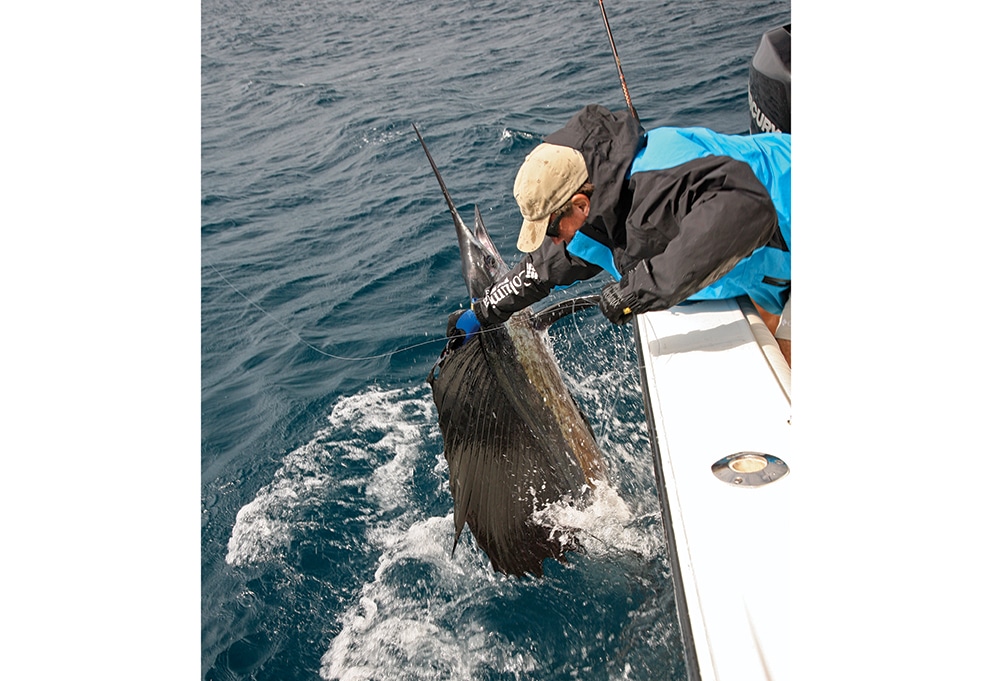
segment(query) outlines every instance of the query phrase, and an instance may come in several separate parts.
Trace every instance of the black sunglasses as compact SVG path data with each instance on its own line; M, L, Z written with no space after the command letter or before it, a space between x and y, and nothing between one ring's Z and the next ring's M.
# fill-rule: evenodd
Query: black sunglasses
M559 223L566 213L560 213L551 218L546 230L546 236L557 238L560 236L559 229Z

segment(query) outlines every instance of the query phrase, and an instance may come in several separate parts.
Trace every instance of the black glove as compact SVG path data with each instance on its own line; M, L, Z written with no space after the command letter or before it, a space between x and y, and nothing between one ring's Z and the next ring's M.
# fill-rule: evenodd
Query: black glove
M620 325L629 321L634 314L642 311L635 309L638 299L635 293L624 294L620 285L626 281L625 277L619 282L612 282L604 286L601 291L599 304L601 312L614 324Z

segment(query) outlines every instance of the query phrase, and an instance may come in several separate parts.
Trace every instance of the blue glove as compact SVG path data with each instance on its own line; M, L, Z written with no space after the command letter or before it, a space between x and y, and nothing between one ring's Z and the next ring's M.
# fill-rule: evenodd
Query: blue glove
M449 315L447 331L447 335L449 339L448 345L449 349L455 349L464 345L473 334L478 333L481 329L481 324L475 314L472 310L458 310Z
M456 328L464 332L467 336L479 332L481 329L481 325L474 311L470 309L465 311L458 319L456 323Z

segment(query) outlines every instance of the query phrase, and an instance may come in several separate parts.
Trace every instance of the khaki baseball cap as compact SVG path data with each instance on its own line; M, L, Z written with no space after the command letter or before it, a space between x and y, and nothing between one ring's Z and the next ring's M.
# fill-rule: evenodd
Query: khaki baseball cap
M541 143L526 157L515 178L513 193L524 219L517 243L518 250L527 253L537 250L544 240L550 215L567 202L589 178L583 155L577 150L570 147Z

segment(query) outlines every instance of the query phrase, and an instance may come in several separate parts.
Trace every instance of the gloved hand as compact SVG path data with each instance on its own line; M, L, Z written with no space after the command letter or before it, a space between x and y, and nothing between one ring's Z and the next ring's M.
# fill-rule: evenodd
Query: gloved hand
M478 333L481 329L481 325L475 313L471 310L464 310L460 309L455 311L449 315L446 335L449 337L448 349L456 349L464 345L474 333Z
M642 311L635 309L638 298L634 293L624 294L620 285L627 280L623 278L620 282L612 282L604 286L601 291L599 305L601 312L613 323L619 325L623 324L630 320L634 314Z

